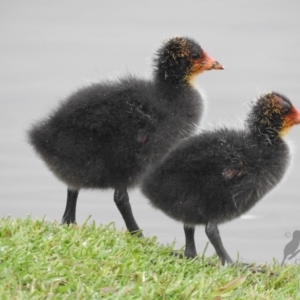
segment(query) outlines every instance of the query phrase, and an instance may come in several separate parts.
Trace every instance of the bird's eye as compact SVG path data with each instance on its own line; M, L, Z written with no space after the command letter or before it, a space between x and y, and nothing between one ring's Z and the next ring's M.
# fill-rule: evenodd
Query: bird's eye
M282 111L284 114L288 114L290 111L290 106L288 105L283 105L282 110Z
M200 54L195 52L193 53L191 53L191 58L194 59L199 59L200 58Z
M284 114L288 114L290 110L288 107L284 107L286 108L283 108L283 112Z

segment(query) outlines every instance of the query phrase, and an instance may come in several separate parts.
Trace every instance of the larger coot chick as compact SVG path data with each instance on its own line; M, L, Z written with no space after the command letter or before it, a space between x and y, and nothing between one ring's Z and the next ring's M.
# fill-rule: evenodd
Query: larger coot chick
M195 225L201 224L205 225L206 233L223 264L232 262L222 243L218 228L218 224L237 218L250 209L282 180L290 161L290 154L289 149L283 138L287 130L294 125L300 123L300 114L285 96L273 92L261 96L253 105L246 119L244 129L237 130L226 128L220 128L213 131L204 131L200 134L184 141L175 149L168 154L157 166L152 168L145 177L142 186L142 191L150 200L154 207L158 208L171 217L184 223L184 229L186 241L185 255L192 258L196 256L196 250L194 240L194 231Z
M139 79L129 75L122 79L94 84L79 90L66 99L50 116L33 126L29 133L29 141L53 173L68 186L67 206L61 223L75 223L76 204L78 193L81 188L115 188L114 200L123 217L129 231L133 233L140 230L133 216L126 188L135 186L147 166L161 158L178 141L191 135L199 121L203 110L203 103L201 95L193 86L192 82L195 76L207 70L216 69L223 69L222 65L207 55L197 43L190 38L175 37L164 42L161 48L156 53L153 64L153 79L149 80Z

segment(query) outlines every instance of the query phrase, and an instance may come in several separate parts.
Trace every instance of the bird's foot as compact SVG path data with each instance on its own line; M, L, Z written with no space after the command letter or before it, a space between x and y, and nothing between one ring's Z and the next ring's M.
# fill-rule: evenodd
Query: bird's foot
M143 238L144 236L142 232L142 230L137 230L133 231L130 231L130 234L139 238Z
M244 270L248 270L252 272L253 274L257 273L268 274L271 276L275 276L278 275L274 272L269 270L266 265L257 265L254 263L250 263L236 262L238 263L234 263L230 265L240 268Z
M77 221L69 218L64 218L63 216L61 223L61 225L65 225L66 223L66 225L75 224L76 226L77 223L75 222Z
M179 257L177 258L183 259L185 257L184 254L179 251L173 250L175 251L171 251L170 254L172 256Z

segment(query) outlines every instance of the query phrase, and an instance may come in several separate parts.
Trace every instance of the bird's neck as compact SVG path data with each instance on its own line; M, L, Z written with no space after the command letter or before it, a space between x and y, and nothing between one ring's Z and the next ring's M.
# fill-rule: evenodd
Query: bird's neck
M167 85L178 88L182 88L187 87L191 85L186 76L182 77L184 76L181 74L173 74L169 72L166 72L162 70L159 69L154 72L154 80L158 83L165 85Z
M279 135L278 131L272 128L268 127L257 126L254 124L253 123L250 127L250 131L252 132L253 136L258 142L263 143L266 145L274 146L279 144L283 142L283 140L281 136Z
M162 96L169 99L173 102L174 100L179 99L181 98L183 94L188 93L196 89L189 83L181 81L171 80L168 78L160 78L160 76L156 76L154 79L155 85L157 89L157 92Z

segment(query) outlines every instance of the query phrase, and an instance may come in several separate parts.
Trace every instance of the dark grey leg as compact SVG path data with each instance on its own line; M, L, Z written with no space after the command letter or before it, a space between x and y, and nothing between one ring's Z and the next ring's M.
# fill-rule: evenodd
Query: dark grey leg
M224 265L226 261L228 264L232 264L233 262L232 260L226 251L222 243L217 224L209 222L206 224L205 231L207 236L209 240L214 247L217 253L217 254L222 262L222 265Z
M114 200L125 222L126 226L128 230L131 234L135 234L138 231L140 231L140 229L137 224L134 218L129 200L129 198L126 187L119 187L115 189L114 198ZM138 234L139 237L143 237L143 234L140 232Z
M188 258L193 258L197 256L196 248L194 238L195 227L193 226L184 224L184 230L186 243L185 250L185 256Z
M76 216L75 218L76 212L76 206L79 190L71 190L69 187L68 189L67 198L67 202L65 211L61 223L64 224L76 223Z

